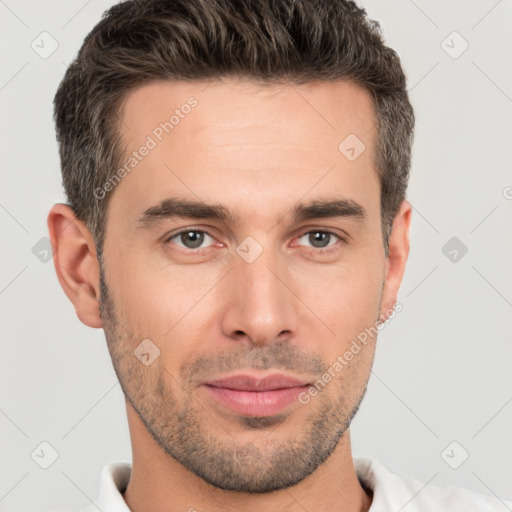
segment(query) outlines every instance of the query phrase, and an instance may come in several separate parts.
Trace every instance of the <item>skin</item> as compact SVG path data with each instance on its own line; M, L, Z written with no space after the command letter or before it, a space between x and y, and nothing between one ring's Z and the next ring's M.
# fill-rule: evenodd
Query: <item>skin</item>
M358 334L388 316L396 302L409 251L410 204L404 200L394 222L386 258L381 230L380 183L374 166L375 114L370 95L360 87L345 82L298 85L264 85L225 79L208 85L204 83L160 82L143 86L127 96L122 113L122 133L129 153L140 147L155 128L193 95L199 104L117 185L110 199L100 284L100 267L91 233L66 205L54 205L48 219L57 275L80 320L90 327L104 328L113 364L124 391L133 452L132 476L123 497L133 512L203 510L368 511L372 497L358 482L351 454L349 425L366 390L375 351L375 337L305 406L296 400L277 415L261 418L235 413L213 399L201 382L242 370L256 377L281 372L312 383L347 350ZM236 218L234 223L212 219L163 218L142 228L139 220L144 211L170 196L224 205ZM289 215L296 203L343 198L358 203L366 212L364 219L349 216L295 220ZM367 149L352 163L337 148L348 134L357 134ZM147 338L161 351L147 367L134 356L134 349ZM187 238L169 237L187 227L208 232L199 249L186 248ZM262 253L250 264L235 251L249 235L262 247ZM327 237L328 253L322 253L312 234L324 229L336 234Z

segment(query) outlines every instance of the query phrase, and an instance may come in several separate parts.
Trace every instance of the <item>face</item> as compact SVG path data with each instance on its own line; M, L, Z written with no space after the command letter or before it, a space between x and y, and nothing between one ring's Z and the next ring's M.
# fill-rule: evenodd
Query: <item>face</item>
M114 367L128 401L160 447L189 470L219 488L250 492L265 492L294 485L313 472L331 454L346 431L364 395L371 368L376 340L372 340L338 371L331 370L362 331L376 325L380 313L395 301L386 290L386 261L381 230L380 185L374 165L375 116L370 96L361 88L346 83L293 86L257 85L246 82L223 81L214 83L153 83L130 93L124 106L122 132L127 148L126 163L135 150L137 160L114 189L109 205L101 278L101 315ZM339 149L340 142L354 133L366 147L355 160ZM330 368L332 377L315 396L303 394Z

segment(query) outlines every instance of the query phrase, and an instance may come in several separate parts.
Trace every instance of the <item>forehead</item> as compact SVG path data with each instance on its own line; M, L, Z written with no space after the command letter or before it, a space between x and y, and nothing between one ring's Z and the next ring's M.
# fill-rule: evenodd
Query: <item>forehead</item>
M222 202L229 197L233 206L238 197L240 205L255 204L263 196L260 207L267 207L274 199L280 201L298 199L314 187L319 192L335 193L343 184L343 194L350 197L378 181L374 166L376 127L373 101L367 91L361 87L347 82L299 84L263 84L225 79L209 82L160 81L142 86L128 95L123 106L121 131L126 147L125 163L133 152L144 146L151 147L117 187L116 196L122 188L131 202L143 208L171 195L194 195L204 200L211 199ZM283 189L289 193L283 199Z
M208 82L159 81L147 84L128 94L122 109L123 131L127 142L135 141L155 131L161 123L171 122L173 135L178 135L182 138L193 137L200 142L230 145L244 139L244 135L250 130L250 136L261 136L255 143L267 137L277 143L309 138L317 143L323 138L325 149L351 132L367 143L373 135L375 124L375 115L373 102L368 92L360 86L347 82L317 82L299 85L289 83L285 84L258 83L241 80L222 79Z

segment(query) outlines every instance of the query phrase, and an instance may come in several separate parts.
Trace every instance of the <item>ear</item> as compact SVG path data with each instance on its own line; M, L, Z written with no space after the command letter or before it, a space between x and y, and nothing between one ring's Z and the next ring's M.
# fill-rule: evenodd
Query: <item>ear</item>
M398 212L394 220L389 239L389 247L388 256L386 259L386 274L384 284L381 304L380 321L384 322L392 312L397 299L399 289L405 269L409 253L409 233L412 210L412 206L408 201L404 200L401 204Z
M47 222L51 241L54 251L53 259L58 279L63 290L74 306L79 319L88 326L96 328L103 327L99 311L99 300L100 296L99 285L99 263L97 259L96 247L92 235L84 223L78 220L70 207L63 204L55 204L49 212Z

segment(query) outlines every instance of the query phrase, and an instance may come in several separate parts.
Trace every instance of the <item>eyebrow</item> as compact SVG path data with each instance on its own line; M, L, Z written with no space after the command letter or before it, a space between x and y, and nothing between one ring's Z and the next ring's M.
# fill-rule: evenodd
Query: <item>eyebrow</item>
M181 218L187 218L199 220L210 219L235 224L238 219L228 208L220 204L207 204L203 202L178 198L168 198L145 210L139 220L139 228L147 228L164 219ZM322 218L333 218L338 217L353 218L360 221L367 219L367 213L364 207L355 201L348 199L338 199L336 200L315 200L306 204L301 203L291 209L291 218L297 222Z

